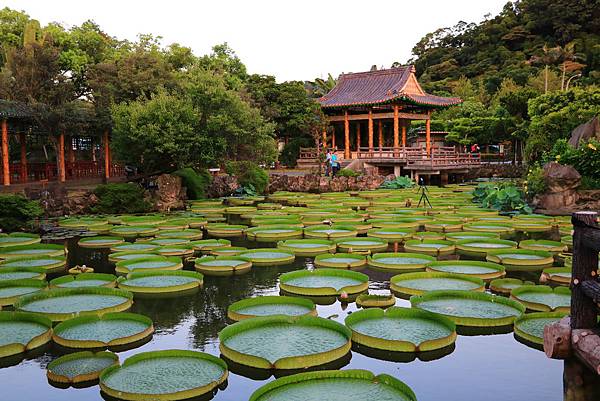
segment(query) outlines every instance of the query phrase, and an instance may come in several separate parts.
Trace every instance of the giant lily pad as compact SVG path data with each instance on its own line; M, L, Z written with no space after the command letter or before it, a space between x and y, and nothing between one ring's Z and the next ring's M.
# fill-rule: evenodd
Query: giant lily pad
M39 244L19 245L0 248L0 258L7 259L18 257L45 256L53 257L58 256L65 256L65 250L64 246L55 244L45 244L37 243Z
M569 288L563 287L558 287L554 288L543 285L525 285L511 290L511 299L515 299L524 305L529 309L534 311L547 312L553 311L566 312L570 312L571 296L571 292Z
M191 245L193 246L194 250L199 251L206 254L216 249L226 247L231 247L231 241L224 239L208 239L204 240L191 241Z
M488 253L495 250L516 249L518 244L513 241L497 239L488 239L484 240L478 239L474 240L469 239L465 240L460 240L456 242L456 250L459 255L465 256L473 258L485 259Z
M498 250L489 252L486 258L489 262L498 263L503 265L507 271L538 271L552 266L554 262L553 256L550 252L542 251L536 251L521 249L515 249L511 250Z
M248 272L252 266L252 262L238 256L204 256L195 260L195 268L197 271L210 276L216 276L242 274Z
M201 240L203 235L201 230L197 229L184 229L182 230L161 230L157 235L157 239L164 238L181 238L191 240Z
M65 355L54 360L47 365L47 377L50 382L66 384L74 384L94 381L98 379L101 372L105 369L114 365L118 365L118 356L111 352L103 351L95 353L88 351L84 351Z
M420 271L424 270L427 264L436 261L436 258L431 256L418 253L379 253L368 257L368 264L373 267L395 271L403 271L407 272L412 271Z
M544 327L548 325L556 322L568 315L568 312L538 312L534 313L523 314L514 321L514 334L516 338L522 340L526 343L537 345L537 349L543 346Z
M124 226L114 227L110 232L111 234L127 238L145 237L149 237L153 236L159 232L159 230L157 227L146 225L136 226L138 225L128 225Z
M420 253L433 256L439 256L448 255L454 253L455 247L454 243L450 241L440 240L426 240L410 240L405 242L404 248L407 252Z
M124 239L120 237L108 236L97 236L93 237L82 238L78 241L78 245L83 248L101 249L102 248L110 248L124 242Z
M368 230L367 237L373 237L383 239L390 242L401 242L410 237L414 233L410 230L398 228L375 228Z
M38 243L41 241L39 235L26 233L15 232L10 234L0 233L0 248L16 246L24 245L28 245Z
M340 238L353 237L357 236L358 232L356 228L352 226L338 225L328 226L330 225L316 225L305 228L304 233L305 238L318 238L331 239Z
M301 238L304 230L300 227L296 227L284 225L269 225L267 226L262 226L250 228L244 231L246 236L250 240L262 242L275 242L282 239L286 239Z
M203 274L189 271L143 271L130 273L126 277L120 277L118 281L118 287L136 294L162 294L184 292L199 288L203 282Z
M360 295L356 298L356 303L358 307L365 308L387 308L395 305L396 299L393 294L386 295L374 294L369 294L365 293Z
M539 282L547 281L554 284L563 285L570 285L572 276L572 267L559 267L557 268L547 268L543 270L542 275Z
M508 235L513 234L515 230L511 224L505 223L501 223L483 222L479 221L479 222L468 223L463 226L465 231L484 232L495 233L501 235Z
M550 252L556 255L556 254L568 251L568 246L557 241L541 240L524 240L519 243L519 247L522 249L531 250L538 250Z
M46 277L46 270L42 268L38 267L2 267L0 270L0 281L11 280L27 279L31 279L44 280Z
M13 305L17 300L21 296L38 292L46 289L48 284L44 281L35 279L20 279L16 280L10 280L0 281L0 307Z
M206 228L208 234L214 237L221 238L238 237L242 236L244 232L248 227L244 225L235 225L216 223L209 223Z
M367 290L369 277L361 273L347 270L323 268L314 270L302 270L285 273L280 276L280 288L288 293L299 295L314 296L335 296L343 293L352 294L357 294Z
M227 379L228 374L227 365L221 359L205 353L186 350L163 350L139 353L125 360L123 365L110 367L102 372L100 376L100 387L103 392L115 398L126 400L182 400L200 396L213 391Z
M372 373L364 370L329 370L296 374L291 376L280 378L263 386L253 393L249 401L286 401L290 400L321 401L343 400L348 401L363 401L367 397L372 400L385 401L416 401L416 397L411 389L407 385L391 376L383 374L376 376Z
M152 252L158 248L159 248L159 245L155 245L150 243L136 242L134 243L125 243L114 246L110 248L111 252L117 253L118 252Z
M336 246L334 242L328 240L312 239L299 239L293 240L278 241L277 248L292 252L297 256L316 256L325 253L332 253L336 251Z
M108 260L113 263L117 263L121 261L129 260L140 259L157 256L158 254L153 251L125 251L121 252L112 253L108 255Z
M295 317L277 315L243 320L225 328L219 333L220 351L226 357L236 363L261 369L302 369L332 362L343 357L350 351L351 343L351 331L344 326L332 320L309 316L299 316Z
M485 288L484 281L480 278L451 273L435 272L416 272L414 273L406 273L393 276L390 280L390 289L402 297L409 297L413 295L420 295L429 291L442 290L451 290L474 291L484 292Z
M228 318L235 321L238 321L259 316L285 315L290 316L310 315L315 316L317 315L315 304L311 300L297 297L279 296L259 296L261 297L249 298L238 301L230 305L227 312Z
M181 258L175 257L155 256L152 256L140 259L124 260L116 263L116 272L119 274L124 275L137 270L181 270L183 266Z
M1 311L0 314L0 358L6 357L19 354L39 347L47 343L51 340L52 332L52 321L46 317L36 314L30 313Z
M66 266L66 258L63 256L56 256L52 257L48 256L29 256L27 257L17 257L5 260L0 263L0 270L7 268L28 268L32 267L43 268L48 273L63 272Z
M117 277L111 274L95 273L83 273L76 275L67 275L56 278L50 281L50 286L53 288L69 288L92 287L103 287L114 288L116 285Z
M258 248L245 251L238 256L251 261L254 266L269 266L282 265L291 263L295 260L295 256L292 252L280 249L268 248Z
M445 234L445 239L449 241L455 242L463 240L479 240L494 239L498 239L499 235L495 233L479 232L472 232L461 231L457 232L450 232Z
M344 238L336 240L337 247L341 252L356 253L360 253L367 252L372 253L381 252L387 250L388 246L387 240L371 237L365 238Z
M150 336L154 330L152 320L145 316L132 313L122 313L107 313L102 316L96 316L92 315L75 317L59 323L54 329L52 337L53 341L62 346L70 348L102 348L126 345L142 340Z
M425 231L441 232L445 233L461 231L464 223L459 220L447 220L438 219L425 223Z
M458 260L456 261L438 261L427 264L426 271L439 272L452 273L481 278L485 281L503 277L506 274L503 266L495 263L479 261L470 261Z
M376 349L399 352L409 352L430 351L446 347L454 343L456 336L456 326L450 319L421 309L390 307L385 311L379 308L357 311L348 316L345 320L346 326L352 330L352 342Z
M315 266L321 268L332 268L355 269L359 269L366 266L367 262L366 257L358 254L340 253L335 254L321 254L316 256L314 262Z
M525 307L517 301L484 293L468 291L432 291L419 296L413 296L410 300L413 307L419 308L446 316L460 326L485 327L495 327L511 325L516 317L525 312Z
M62 321L77 315L101 314L109 312L114 312L127 310L132 304L132 294L126 291L112 288L96 287L87 287L83 288L67 288L55 289L24 296L18 299L14 306L16 310L27 312L32 312L42 314L54 321Z
M491 281L489 287L492 292L503 295L510 295L511 291L514 289L524 285L533 284L533 283L524 281L520 279L514 278L502 278L500 279L495 279Z

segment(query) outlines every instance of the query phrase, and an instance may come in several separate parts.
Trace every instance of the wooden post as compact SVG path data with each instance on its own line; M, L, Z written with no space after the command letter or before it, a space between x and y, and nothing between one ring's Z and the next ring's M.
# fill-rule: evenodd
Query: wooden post
M407 121L405 120L403 120L402 129L402 146L405 147L406 147L407 137Z
M105 129L103 138L104 154L105 152L104 158L104 162L105 178L108 179L110 178L110 154L109 133L107 129L106 131Z
M398 148L399 146L399 107L398 105L394 105L394 116L393 123L394 137L393 144L394 148Z
M8 124L5 118L2 122L2 149L1 147L2 152L3 170L3 186L10 186L10 178L9 149L8 128Z
M65 154L64 150L65 146L65 138L64 133L61 132L59 135L58 147L59 167L58 165L59 173L59 178L60 182L65 182L66 180L65 161Z
M21 176L21 182L26 183L28 180L27 153L26 152L26 137L25 133L19 133L20 151Z
M587 246L584 242L586 232L591 227L597 227L597 213L588 211L572 213L572 223L574 227L573 242L572 281L571 286L572 290L571 297L571 329L588 329L596 326L597 322L597 317L596 306L594 300L585 294L581 284L585 281L594 281L597 277L598 261L598 251Z
M374 144L373 120L372 112L371 108L370 110L369 108L368 119L368 142L369 152L373 152Z
M344 118L344 148L345 146L344 157L346 159L350 159L350 132L349 128L348 111L345 111Z
M378 123L378 138L379 150L381 153L384 144L383 143L383 124L381 120L379 120Z
M361 144L361 130L360 121L357 121L356 124L356 140L357 152L361 151L360 150Z
M327 130L325 129L324 128L322 134L322 138L323 148L326 149L327 147Z
M332 133L332 137L331 144L332 149L335 149L336 147L336 132L335 127L332 128L334 128Z
M429 117L426 121L426 152L428 156L430 155L431 151L431 138L430 119ZM428 115L430 118L430 114L428 111Z

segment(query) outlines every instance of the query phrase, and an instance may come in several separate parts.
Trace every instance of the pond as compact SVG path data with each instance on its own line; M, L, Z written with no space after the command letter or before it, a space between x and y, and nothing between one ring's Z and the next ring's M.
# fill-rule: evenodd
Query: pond
M402 360L387 360L384 354L364 354L354 346L351 355L327 367L331 369L365 369L377 374L386 373L403 381L414 391L419 401L459 401L484 399L488 401L512 401L533 400L556 401L563 400L563 380L564 362L547 358L543 352L518 342L512 332L505 331L499 334L459 333L454 347L446 348L440 353L428 355L425 361L410 355ZM218 332L228 325L227 307L234 302L245 298L279 294L279 276L284 273L304 269L314 269L314 257L296 257L295 263L282 266L254 266L248 273L229 277L205 276L202 289L194 294L168 298L136 298L130 311L148 316L154 322L155 332L151 339L137 348L118 352L120 361L144 351L172 349L184 349L202 351L216 356L220 355ZM1 399L11 401L41 399L47 400L102 400L98 385L85 388L58 388L49 384L46 377L46 365L65 352L52 344L16 364L0 368ZM275 378L258 371L230 366L230 374L225 386L213 396L216 401L246 401L254 391ZM68 267L84 264L93 266L98 273L114 273L114 264L108 261L109 249L93 249L78 247L76 237L68 240ZM369 293L374 294L389 294L390 278L398 273L366 268L359 271L369 276ZM329 305L317 305L318 315L343 323L348 315L359 310L355 303L343 304L337 301ZM275 243L249 241L239 238L229 238L234 246L246 247L250 249L276 247ZM540 272L527 272L511 271L507 276L538 282ZM396 298L396 306L411 307L408 300ZM441 260L457 260L458 256L454 254L437 258ZM193 265L188 262L183 269L193 271ZM461 260L470 259L460 255Z

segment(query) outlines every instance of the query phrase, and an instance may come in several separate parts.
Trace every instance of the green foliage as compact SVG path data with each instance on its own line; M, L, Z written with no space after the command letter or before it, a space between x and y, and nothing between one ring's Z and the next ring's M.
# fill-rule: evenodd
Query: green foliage
M151 207L150 203L144 199L144 190L138 185L131 183L113 183L101 185L95 188L94 193L98 199L96 205L92 207L92 212L106 214L127 214L148 212Z
M297 138L292 138L283 148L280 154L279 159L285 166L292 167L296 166L299 157L300 147L309 147L314 146L314 139L309 137L299 137Z
M226 164L226 171L227 173L236 177L238 182L241 186L246 188L247 191L255 191L256 194L264 194L269 182L269 177L267 172L263 169L259 167L256 163L248 161L239 161L235 162L230 162Z
M473 192L473 201L485 208L492 208L503 212L528 214L532 213L532 209L525 201L524 195L523 191L511 183L501 183L497 184L479 184Z
M181 177L184 185L187 190L187 198L193 200L206 198L206 190L212 181L212 178L210 174L206 169L202 169L199 173L193 169L188 167L173 172L173 174Z
M344 168L340 170L336 175L342 177L357 177L361 175L360 173L353 170L346 168Z
M20 230L27 227L31 220L38 218L43 215L43 210L38 201L29 200L21 195L11 194L2 194L0 197L0 228L5 232Z
M393 180L387 180L382 183L379 188L384 189L398 189L411 188L415 185L413 181L407 176L399 176L401 177L397 177Z
M544 193L546 191L547 187L543 174L543 168L538 164L531 167L528 171L526 178L525 185L525 191L530 198L538 194Z
M587 176L582 176L581 183L579 189L584 190L595 190L600 189L600 178Z
M567 139L559 139L554 144L551 150L543 154L542 159L544 163L551 162L556 162L565 165L569 165L575 168L582 176L581 189L595 189L600 187L600 180L597 178L600 177L600 141L591 138L587 143L582 143L578 148L574 148L568 144Z

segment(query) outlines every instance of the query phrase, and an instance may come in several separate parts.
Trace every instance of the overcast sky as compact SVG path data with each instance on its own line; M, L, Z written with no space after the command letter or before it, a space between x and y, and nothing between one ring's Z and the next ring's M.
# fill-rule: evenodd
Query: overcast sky
M228 42L246 65L250 73L270 74L276 76L278 81L291 80L311 80L317 77L326 77L328 72L336 76L343 72L367 71L373 64L388 67L395 61L404 62L411 57L411 49L424 35L438 28L451 26L459 21L480 22L488 12L495 16L508 0L252 0L147 0L143 1L127 0L1 0L0 5L24 11L44 25L49 22L59 22L67 27L80 24L91 18L107 33L120 39L135 40L138 33L149 33L162 36L164 45L176 42L192 48L197 55L207 54L214 44Z

